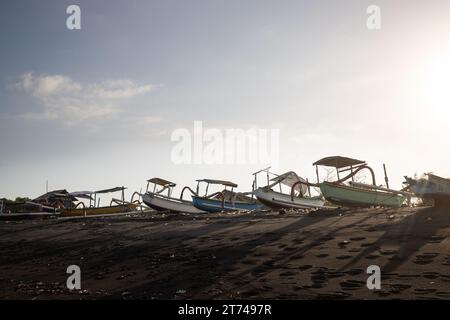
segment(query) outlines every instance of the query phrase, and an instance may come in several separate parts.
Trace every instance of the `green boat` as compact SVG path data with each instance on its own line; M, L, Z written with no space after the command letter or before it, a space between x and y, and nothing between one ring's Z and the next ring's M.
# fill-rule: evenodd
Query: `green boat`
M337 205L347 207L372 207L376 206L383 207L401 207L405 200L410 194L406 192L389 189L389 185L387 175L385 175L386 187L376 185L374 171L369 167L365 161L339 156L334 156L321 159L313 164L316 168L317 180L319 181L318 166L332 167L336 168L338 180L333 182L325 181L317 184L326 200ZM363 170L368 170L371 174L373 184L359 183L354 181L354 175ZM345 177L340 178L340 173L349 172Z

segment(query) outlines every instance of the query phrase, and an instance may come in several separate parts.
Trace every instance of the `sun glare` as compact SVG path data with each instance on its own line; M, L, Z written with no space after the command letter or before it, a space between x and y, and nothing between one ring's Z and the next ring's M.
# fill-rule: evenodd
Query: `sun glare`
M421 114L425 116L425 119L439 121L448 121L448 117L450 116L450 92L449 88L450 80L450 50L445 50L431 56L425 64L421 78L421 105L423 108Z

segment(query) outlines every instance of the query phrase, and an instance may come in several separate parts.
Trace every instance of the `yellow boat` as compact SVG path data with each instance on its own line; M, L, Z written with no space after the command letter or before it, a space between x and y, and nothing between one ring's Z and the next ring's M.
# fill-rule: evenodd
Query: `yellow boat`
M99 215L109 215L128 212L136 210L140 203L134 202L126 202L124 199L124 193L125 187L118 187L114 188L90 192L91 191L74 192L69 194L76 198L82 198L89 199L89 206L85 206L84 202L80 202L75 206L71 208L67 208L61 209L60 217L92 216ZM121 199L112 199L109 206L99 206L99 200L97 203L97 194L103 194L108 193L117 192L121 191L122 195Z

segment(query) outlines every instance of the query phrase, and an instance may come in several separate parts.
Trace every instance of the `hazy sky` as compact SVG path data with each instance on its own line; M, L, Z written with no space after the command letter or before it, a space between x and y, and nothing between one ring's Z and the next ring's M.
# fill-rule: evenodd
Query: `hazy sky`
M184 185L194 185L194 180L200 178L228 179L238 183L243 192L251 187L251 172L271 164L177 165L171 160L171 151L176 144L170 137L177 127L193 131L194 120L204 121L202 126L222 130L229 128L279 129L279 172L293 170L311 179L315 176L312 163L322 157L333 155L350 156L368 161L376 171L379 183L383 183L382 164L386 162L393 187L400 188L404 175L433 171L439 175L450 176L450 104L450 1L274 1L255 0L151 1L40 1L8 0L1 3L0 20L0 197L37 196L45 192L46 179L50 189L93 190L121 185L130 187L128 194L145 186L145 180L157 175ZM66 9L71 3L81 6L81 30L68 30ZM372 4L381 7L381 30L368 30L366 8Z

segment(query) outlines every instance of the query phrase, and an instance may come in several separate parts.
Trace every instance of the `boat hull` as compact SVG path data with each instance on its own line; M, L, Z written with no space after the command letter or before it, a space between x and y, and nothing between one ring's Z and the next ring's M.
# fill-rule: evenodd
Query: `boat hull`
M259 210L263 209L263 204L256 202L241 202L223 201L220 199L216 199L194 196L193 197L193 205L197 208L204 211L210 212L233 211L243 210L250 211Z
M37 212L17 213L1 213L0 216L0 220L6 220L10 221L17 220L41 219L45 219L59 216L59 213L52 212L48 212L42 211L44 212Z
M147 193L142 196L142 200L146 205L155 210L160 211L167 211L177 213L187 213L196 214L205 213L205 211L199 209L194 206L192 202L173 198L166 197L158 194L151 193Z
M328 201L337 205L352 207L370 207L374 206L393 207L400 207L406 198L405 196L391 192L384 192L372 190L367 190L344 185L326 182L320 183L320 188L323 195Z
M305 209L324 208L325 201L320 199L312 198L303 198L295 197L292 199L290 195L285 194L273 191L274 190L267 190L264 188L260 188L255 191L255 195L259 201L268 207L275 209L281 209L285 208L290 209Z
M430 199L434 201L434 206L443 206L447 207L450 206L450 182L446 179L434 176L430 176L428 181L424 179L416 180L407 178L408 183L410 183L410 187L412 192L418 197L425 199Z
M88 208L66 209L61 210L60 216L63 217L77 216L106 215L111 214L124 213L136 210L139 205L132 203L126 203L128 204L123 204L112 206L102 207Z

